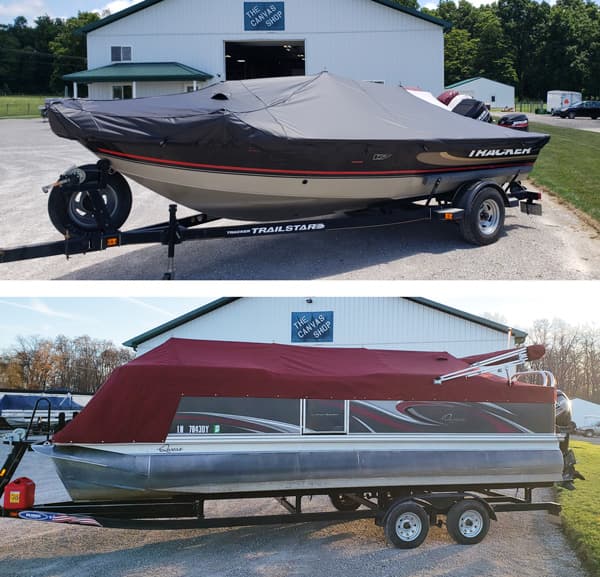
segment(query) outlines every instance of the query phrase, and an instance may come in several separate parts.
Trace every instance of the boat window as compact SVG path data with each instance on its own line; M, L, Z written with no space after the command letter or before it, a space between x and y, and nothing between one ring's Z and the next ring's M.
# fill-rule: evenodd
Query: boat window
M303 431L305 434L326 433L343 433L347 432L346 405L346 401L335 399L308 399L304 401L304 422Z

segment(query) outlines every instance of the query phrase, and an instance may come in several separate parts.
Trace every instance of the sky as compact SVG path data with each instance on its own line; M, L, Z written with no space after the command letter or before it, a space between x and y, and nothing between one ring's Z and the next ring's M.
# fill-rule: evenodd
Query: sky
M67 18L76 15L78 11L97 11L101 13L107 9L112 14L139 2L141 0L78 0L74 2L70 0L0 0L0 24L11 24L16 16L25 16L31 26L34 22L36 17L46 14L53 18ZM436 8L438 2L434 0L419 0L422 7ZM471 3L477 6L490 3L494 0L471 0Z
M15 344L18 336L38 336L49 339L61 334L71 338L85 334L96 339L108 340L118 345L131 338L220 297L227 296L421 296L470 313L499 320L512 327L526 331L539 319L561 319L573 326L587 326L600 329L600 309L597 305L597 284L579 281L541 281L471 282L453 281L353 283L327 282L268 282L244 283L190 282L169 284L165 282L145 283L39 283L30 281L23 283L4 283L0 295L0 350L8 350Z

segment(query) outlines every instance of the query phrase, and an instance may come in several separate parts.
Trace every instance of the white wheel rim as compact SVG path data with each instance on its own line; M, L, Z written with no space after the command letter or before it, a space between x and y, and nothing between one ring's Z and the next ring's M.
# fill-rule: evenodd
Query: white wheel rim
M481 204L479 212L479 228L482 234L487 235L491 235L495 233L500 221L500 208L494 200L488 199Z
M402 541L409 542L413 541L418 538L422 531L422 522L418 515L410 512L406 512L399 516L396 522L396 533Z
M483 528L483 517L477 510L467 510L459 517L458 528L461 535L467 538L473 538L479 535Z

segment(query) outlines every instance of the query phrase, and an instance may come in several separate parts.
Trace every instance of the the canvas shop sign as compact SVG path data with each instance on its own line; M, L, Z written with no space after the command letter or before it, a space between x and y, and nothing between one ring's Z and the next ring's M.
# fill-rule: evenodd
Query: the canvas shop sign
M253 31L276 30L280 31L285 30L285 23L284 2L244 2L244 31Z
M294 343L309 342L333 342L333 311L324 311L314 312L292 312L291 323L291 341Z

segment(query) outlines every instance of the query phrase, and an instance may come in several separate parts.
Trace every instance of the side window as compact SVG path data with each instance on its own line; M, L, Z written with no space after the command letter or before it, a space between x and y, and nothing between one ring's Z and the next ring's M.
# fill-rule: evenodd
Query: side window
M132 86L130 85L117 85L112 87L112 99L132 99L133 95Z
M111 61L113 62L132 61L132 46L111 46Z
M304 427L303 431L305 434L326 433L343 433L347 432L346 414L346 403L344 400L332 399L306 399L304 409Z

